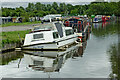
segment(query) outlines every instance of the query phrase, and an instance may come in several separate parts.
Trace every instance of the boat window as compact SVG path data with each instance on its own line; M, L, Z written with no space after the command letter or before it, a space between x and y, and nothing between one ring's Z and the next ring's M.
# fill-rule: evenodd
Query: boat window
M41 65L42 66L43 65L43 61L40 61L34 60L33 64L36 65Z
M35 27L34 30L36 30L41 29L39 27Z
M62 26L64 26L60 23L55 23L55 25L57 29L58 33L60 36L61 37L63 37L63 31Z
M53 37L54 39L59 38L58 32L53 32Z
M74 34L74 30L72 28L71 33L72 34Z
M62 17L60 16L55 16L58 17Z
M52 23L44 23L46 24L41 24L36 27L34 27L33 31L34 29L34 31L39 30L54 30L54 27Z
M69 30L65 30L66 36L68 36L74 34L74 31L70 29Z
M33 37L33 39L36 39L43 38L43 34L34 34Z

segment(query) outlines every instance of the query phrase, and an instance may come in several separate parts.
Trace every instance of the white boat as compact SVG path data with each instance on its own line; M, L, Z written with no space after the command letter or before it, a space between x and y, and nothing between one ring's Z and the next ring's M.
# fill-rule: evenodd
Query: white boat
M71 27L66 27L60 22L52 22L50 23L42 24L34 28L34 29L31 33L27 34L26 34L24 43L23 48L24 49L58 49L62 47L63 46L73 43L77 40L77 35L76 35Z

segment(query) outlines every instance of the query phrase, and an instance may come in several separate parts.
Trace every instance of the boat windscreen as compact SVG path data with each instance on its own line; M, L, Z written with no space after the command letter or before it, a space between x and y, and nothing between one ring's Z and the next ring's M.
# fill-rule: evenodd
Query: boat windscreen
M34 27L33 31L34 29L34 31L37 30L54 30L55 29L53 25L54 24L41 24L41 25Z
M63 37L63 33L62 24L60 23L55 23L55 25L57 29L58 33L60 36L61 37Z

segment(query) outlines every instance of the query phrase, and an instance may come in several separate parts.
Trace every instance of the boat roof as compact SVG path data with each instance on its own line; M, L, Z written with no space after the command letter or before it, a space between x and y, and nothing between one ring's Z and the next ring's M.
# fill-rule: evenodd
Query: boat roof
M33 31L40 30L54 30L55 28L53 24L54 23L44 23L46 24L42 24L35 26L34 27Z
M71 17L73 18L65 19L69 21L70 20L76 20L81 21L85 21L85 19L83 18L76 17L78 18L75 17Z
M57 30L59 35L61 36L59 37L63 37L63 29L72 29L71 27L66 27L62 24L63 23L58 21L56 22L52 22L44 24L39 25L34 27L34 29L29 33L32 33L44 31L53 31ZM63 27L64 27L65 28L63 28Z
M59 27L66 27L61 23L63 22L51 22L47 23L41 24L33 27L35 28L31 31L44 30L56 30L57 29L57 25L55 24L60 24Z

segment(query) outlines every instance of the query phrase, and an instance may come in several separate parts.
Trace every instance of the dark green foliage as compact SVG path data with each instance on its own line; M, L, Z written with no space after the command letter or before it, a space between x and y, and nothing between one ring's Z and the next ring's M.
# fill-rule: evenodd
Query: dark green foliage
M25 16L23 20L23 22L29 22L30 20L29 21L29 17L26 13Z
M52 14L56 14L58 12L53 8L51 8L51 12L50 13Z
M105 15L109 15L116 14L114 15L119 16L120 14L118 10L119 8L119 4L120 2L116 2L106 3L103 2L99 3L93 3L89 5L89 7L86 12L87 13L90 15L93 14L97 15L98 14Z
M36 17L34 16L42 17L48 14L55 14L70 15L77 15L75 14L79 15L77 14L84 15L84 14L91 15L100 15L98 14L105 15L111 15L116 14L114 15L118 16L120 15L119 11L120 13L120 2L109 2L111 3L106 2L92 3L88 5L77 5L73 6L72 4L68 4L62 3L58 4L55 2L54 1L52 5L50 4L42 4L39 2L35 3L34 5L34 3L30 3L29 2L28 7L24 8L20 6L19 8L2 8L2 16L5 17L11 16L12 17L18 17L20 16L25 17L27 13L28 18L29 17ZM26 19L25 21L27 21Z

